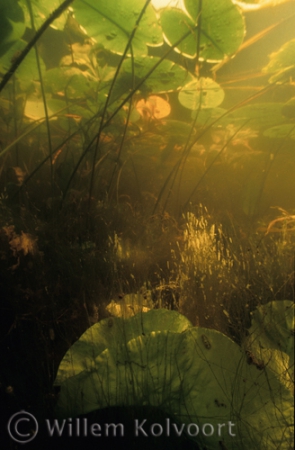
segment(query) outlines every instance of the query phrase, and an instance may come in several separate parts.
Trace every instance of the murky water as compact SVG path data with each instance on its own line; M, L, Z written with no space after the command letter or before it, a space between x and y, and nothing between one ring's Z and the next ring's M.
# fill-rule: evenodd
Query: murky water
M166 310L177 312L176 317L149 332L158 334L159 353L170 355L171 347L161 347L164 333L182 333L175 330L184 319L199 333L199 343L206 366L204 373L215 363L218 377L227 377L218 371L224 365L208 356L220 345L216 358L228 347L233 353L241 351L251 373L267 371L288 390L274 403L279 411L293 406L288 396L294 377L294 364L291 355L294 325L288 314L294 300L295 209L295 167L294 0L272 2L184 1L184 10L174 4L155 10L150 2L77 0L64 2L43 1L41 5L21 0L1 5L0 82L0 251L1 342L2 364L0 379L4 413L3 440L8 449L22 446L8 435L6 425L11 414L24 409L42 420L55 417L58 397L54 381L64 355L86 330L105 326L108 334L100 336L110 354L123 338L115 330L138 314ZM205 448L244 449L242 424L237 439L190 436L189 445ZM179 404L196 405L197 400L182 390L185 350L177 356L183 367L171 363L171 378L163 383L180 391ZM152 396L135 407L156 407L181 423L189 417L166 397L157 403ZM257 429L251 424L252 447L291 449L289 435L265 437L257 445ZM198 424L224 416L228 398L206 397L208 406ZM114 406L114 416L123 421L120 408L131 404L112 400L121 385L118 380L107 387L109 403L85 412ZM139 392L155 388L160 377L152 374L153 385L139 383L147 374L138 371ZM29 449L42 445L52 447L42 426L39 441L31 440ZM144 325L140 333L129 334L145 357L140 335L145 336ZM148 367L160 364L150 343ZM267 429L265 415L272 417L270 412L257 416ZM120 371L118 361L106 379ZM99 368L109 359L98 354L92 359L101 358ZM250 338L253 334L261 344L257 349ZM82 353L89 356L86 337ZM253 328L259 322L263 338ZM88 385L83 371L81 387ZM235 399L229 404L235 417ZM85 411L82 407L75 412L81 416ZM158 445L172 445L169 439ZM181 349L192 349L186 342Z

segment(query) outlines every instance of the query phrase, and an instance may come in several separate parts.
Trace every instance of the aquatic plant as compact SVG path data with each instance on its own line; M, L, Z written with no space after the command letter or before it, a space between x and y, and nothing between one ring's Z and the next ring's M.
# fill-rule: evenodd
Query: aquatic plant
M22 0L14 3L14 8L4 7L2 56L0 63L2 76L1 125L5 138L2 144L1 157L10 152L13 168L21 165L27 176L17 183L18 190L22 190L46 168L51 172L51 191L46 192L47 201L54 198L55 207L60 204L61 198L71 200L71 189L82 189L102 201L104 195L118 200L136 186L140 197L134 200L146 201L144 191L155 197L154 212L180 200L185 207L194 197L204 179L222 159L223 155L228 153L228 162L251 160L252 172L254 161L265 168L265 177L241 172L248 180L249 186L242 192L244 212L250 216L257 214L267 178L278 155L272 152L268 155L249 144L249 138L254 142L258 132L274 139L281 137L285 146L293 135L292 107L291 100L266 102L265 95L283 85L288 95L292 96L292 62L293 40L286 42L279 51L273 53L264 71L271 76L268 83L233 105L226 96L226 87L216 81L218 71L241 51L261 39L263 34L243 43L245 35L245 20L240 1L237 6L231 0L194 2L188 0L184 2L185 10L174 7L154 11L149 1L136 3L126 0L117 7L117 2L67 1L61 3L43 2L42 7L36 3ZM212 132L211 149L215 156L206 151L202 158L192 159L192 155L198 153L196 143L202 148L204 136L209 141ZM56 39L62 42L55 61L49 51L47 39ZM149 166L148 171L157 169L157 160L162 164L152 186L144 173L144 167ZM183 188L183 173L198 180L189 190ZM180 119L179 104L186 109L188 119L191 110L190 125ZM36 149L19 157L20 148ZM225 138L216 144L216 136L221 130ZM182 55L183 63L177 60L175 51ZM158 104L156 113L151 103L151 99ZM229 108L219 108L226 100L229 104ZM141 101L147 101L143 116ZM173 104L175 93L179 102L178 106ZM162 112L165 97L167 113ZM186 69L192 60L195 68ZM50 16L44 23L43 16ZM200 167L203 159L205 170ZM163 48L163 39L168 44Z
M0 0L0 159L0 222L1 264L0 293L3 297L5 330L1 348L6 355L4 360L22 367L22 379L3 362L4 380L23 386L36 372L40 378L32 383L43 388L42 411L54 397L51 389L57 366L63 354L90 324L110 314L105 306L125 294L123 310L129 314L141 285L150 285L159 296L158 305L162 306L162 294L170 288L181 311L193 322L217 329L204 332L205 342L191 326L183 335L168 329L172 312L145 344L139 332L120 350L125 355L132 341L141 350L133 358L153 359L154 348L159 345L174 374L172 385L168 383L165 401L169 404L169 391L182 385L178 369L193 364L185 377L190 387L190 376L200 375L195 360L174 359L174 349L181 345L197 354L206 375L219 339L234 358L229 374L231 382L240 381L236 363L252 381L249 400L257 394L256 379L260 374L259 386L264 390L266 373L279 412L277 441L283 428L285 398L289 405L289 386L281 388L283 377L269 367L260 371L250 361L259 362L262 358L256 353L250 358L238 346L243 340L251 311L271 300L294 299L294 201L290 193L294 191L294 77L293 0L279 1L184 0L185 9L174 6L155 10L150 0L41 0ZM230 402L231 388L226 385L226 400L220 393L208 407L217 421L218 414L228 419L229 410L239 411L235 401L241 402L240 391ZM99 327L111 334L124 320L109 316ZM256 443L256 425L247 426L239 421L243 433ZM173 396L171 400L180 420L189 416ZM105 359L115 348L107 342L101 368L106 372ZM130 399L125 384L118 383L118 394ZM254 400L257 421L261 405L258 394ZM225 365L218 361L216 373L223 378ZM27 364L27 349L36 347L40 345ZM118 373L133 373L123 361ZM242 405L247 421L251 401ZM23 396L25 404L32 405L31 392ZM146 375L138 365L137 377L141 381ZM147 317L162 317L160 311L151 311ZM193 401L188 403L190 414L196 414ZM265 432L259 445L269 445ZM163 399L151 394L158 407ZM220 330L234 338L236 343L220 334ZM279 218L271 207L278 207L281 213ZM288 363L285 357L280 359L285 369ZM14 352L15 362L9 348L21 349ZM273 16L267 7L275 7ZM268 404L272 415L272 399Z
M293 393L294 387L294 303L290 301L273 301L259 307L252 314L252 324L249 330L249 335L245 338L243 343L250 358L257 361L265 361L270 370L274 371L291 390Z
M220 332L192 326L188 320L175 311L153 310L146 313L139 313L127 319L115 317L103 320L86 331L64 356L58 371L55 384L61 387L56 412L61 418L74 417L101 408L116 406L156 406L174 418L177 424L196 424L191 434L197 442L209 449L217 449L221 440L226 449L289 449L292 441L293 396L265 359L259 365L250 351L245 351ZM232 423L232 430L222 430L227 425ZM267 322L276 328L276 322L271 319ZM275 307L284 306L279 301Z

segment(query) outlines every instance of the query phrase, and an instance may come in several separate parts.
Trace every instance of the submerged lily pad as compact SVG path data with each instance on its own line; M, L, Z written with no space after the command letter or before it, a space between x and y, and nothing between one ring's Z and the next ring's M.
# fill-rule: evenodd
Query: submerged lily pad
M254 360L260 361L279 377L283 383L293 391L294 387L294 302L285 300L287 301L273 301L259 307L252 313L252 324L249 330L249 335L245 340L244 346Z
M284 83L289 81L295 74L295 39L292 39L284 44L278 51L271 54L269 63L263 70L267 73L272 74L269 80L270 83L276 82L280 83Z
M157 131L160 135L165 136L172 139L175 144L184 144L187 140L187 139L190 134L194 135L196 131L192 129L192 125L185 122L176 120L169 119L164 121L163 121L157 125Z
M272 348L283 351L290 356L294 354L294 303L291 301L286 300L282 301L273 301L259 307L252 313L252 325L249 331L250 335L255 335L256 338L260 340L262 346L268 348Z
M36 64L36 56L33 48L27 55L17 69L15 73L20 84L21 90L30 92L34 83L34 81L39 79L38 67ZM6 73L9 69L14 58L18 55L24 50L26 46L26 42L20 39L15 42L9 49L0 59L0 72ZM40 65L40 69L45 71L45 66L44 62L40 59L39 63Z
M161 409L191 432L190 436L200 445L206 445L207 449L218 449L221 441L226 449L289 449L293 436L293 399L291 393L280 381L276 375L266 367L259 367L249 363L247 355L238 345L220 332L192 326L178 314L173 311L153 310L123 321L117 318L118 327L109 342L109 346L100 352L98 346L92 353L92 363L74 376L64 379L57 407L58 417L71 417L110 406L153 406ZM177 326L173 329L169 316ZM84 351L86 348L87 340L84 335ZM76 352L76 356L81 357L81 352ZM97 337L101 339L103 334L99 333ZM103 345L107 345L106 336ZM94 348L92 338L90 345ZM164 315L167 320L165 325Z
M183 87L179 93L178 97L181 104L185 107L192 110L214 108L219 106L223 102L224 98L224 92L222 88L214 81L210 78L205 78L201 77L200 79L194 80L188 84Z
M78 374L84 370L92 369L94 359L108 347L115 347L123 342L126 343L130 340L140 335L155 331L171 330L181 332L192 326L188 319L174 311L169 311L164 309L160 309L134 315L125 320L121 317L115 317L104 319L90 327L72 346L65 355L59 367L55 382L55 385L59 385L66 379Z
M285 138L295 139L295 125L293 124L284 124L276 126L267 129L264 133L264 136L272 138L281 139L287 139Z
M30 4L34 15L34 24L36 29L40 28L45 21L55 10L61 6L61 2L58 0L42 0L42 3L38 0L30 0ZM63 31L68 15L66 11L65 11L57 17L56 17L53 23L55 28ZM24 9L25 15L25 22L31 25L30 13L26 1L20 0L21 5Z
M193 80L193 76L183 67L169 60L162 60L160 63L160 58L156 57L147 56L135 58L136 60L129 59L125 60L122 66L122 73L124 77L125 91L127 90L127 87L134 88L134 84L145 79L144 83L141 88L145 89L152 92L162 93L177 90L186 83ZM159 64L154 71L153 68L158 64ZM119 77L118 83L120 83L120 79Z
M1 4L0 27L0 55L3 55L8 49L10 44L20 39L23 35L26 27L25 27L23 10L22 9L18 2L8 2L2 1Z
M261 130L261 128L265 128L275 126L279 124L284 124L286 120L282 113L282 108L284 105L284 103L271 103L273 102L265 103L260 103L250 104L240 108L238 108L222 117L218 123L222 125L234 124L236 126L240 126L244 124L250 127L255 130Z

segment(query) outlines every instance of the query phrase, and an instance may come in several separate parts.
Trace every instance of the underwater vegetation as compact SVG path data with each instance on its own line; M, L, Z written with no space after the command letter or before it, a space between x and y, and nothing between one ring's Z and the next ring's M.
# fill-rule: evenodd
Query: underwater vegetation
M61 389L57 407L57 415L63 418L74 417L94 410L113 406L152 405L162 409L179 423L188 424L194 423L198 425L189 435L194 437L198 444L210 449L218 448L220 439L227 449L253 448L258 449L289 448L293 438L293 418L294 342L292 338L294 327L294 305L291 301L271 302L254 312L247 342L240 347L219 331L192 326L186 318L175 311L162 309L139 313L127 319L115 317L101 321L87 330L65 355L60 365L55 382ZM230 423L235 424L235 431L221 433L220 425L226 426ZM267 321L260 321L263 316L267 316Z
M152 409L179 426L185 423L186 445L210 449L293 449L291 413L294 399L294 367L295 183L295 77L294 0L177 0L164 5L154 0L0 0L0 401L4 420L0 433L7 448L20 447L7 436L6 422L13 413L23 408L41 419L92 414L112 414L113 408L127 415ZM187 432L190 422L201 427L210 422L216 432L220 423L236 423L235 436L206 433L192 437ZM30 443L31 448L51 445L45 440Z

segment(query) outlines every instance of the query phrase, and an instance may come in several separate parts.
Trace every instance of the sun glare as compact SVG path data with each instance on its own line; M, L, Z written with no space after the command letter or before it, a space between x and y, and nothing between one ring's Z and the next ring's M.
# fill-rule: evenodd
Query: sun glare
M183 8L183 0L152 0L151 2L155 9L157 9L157 10L168 6L173 7Z

